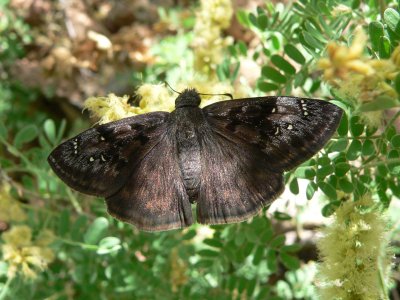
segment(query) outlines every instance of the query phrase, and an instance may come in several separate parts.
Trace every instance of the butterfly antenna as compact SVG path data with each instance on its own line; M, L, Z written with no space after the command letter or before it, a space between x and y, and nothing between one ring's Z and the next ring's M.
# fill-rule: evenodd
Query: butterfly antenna
M220 95L221 96L227 96L232 100L234 99L232 95L233 94L228 93L216 94L200 93L199 94L199 95L203 95L216 96Z
M170 86L168 82L165 81L165 83L164 81L165 85L166 85L173 91L179 94L181 94L181 92L179 92L174 89Z

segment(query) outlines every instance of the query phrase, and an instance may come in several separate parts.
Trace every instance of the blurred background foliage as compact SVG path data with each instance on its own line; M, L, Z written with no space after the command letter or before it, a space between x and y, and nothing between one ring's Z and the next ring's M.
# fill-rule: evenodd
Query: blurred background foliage
M268 1L212 0L208 1L92 0L55 1L35 0L0 0L0 228L1 234L0 299L381 299L400 299L398 258L399 253L400 139L399 129L400 61L400 24L399 1L338 1L334 0ZM144 83L156 84L165 81L176 87L195 86L203 92L221 93L235 91L240 95L288 95L330 99L346 111L336 135L317 156L285 175L287 190L269 209L247 222L222 226L193 226L184 230L156 233L141 232L108 216L102 200L80 194L70 189L51 172L46 159L51 150L61 142L95 123L83 109L85 98L110 94L130 95L129 104L142 107L145 99L134 91ZM325 238L316 242L320 232L325 232Z

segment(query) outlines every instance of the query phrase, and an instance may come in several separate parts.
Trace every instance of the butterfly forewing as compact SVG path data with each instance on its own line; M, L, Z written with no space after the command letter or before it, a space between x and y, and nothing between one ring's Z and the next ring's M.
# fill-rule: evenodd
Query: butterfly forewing
M166 132L168 113L162 112L156 112L148 114L127 118L92 128L61 144L50 155L48 160L55 173L72 188L83 193L105 197L113 194L121 188L137 165L154 146L158 144Z
M241 99L216 103L208 106L203 109L207 120L214 131L239 144L252 145L254 150L263 152L268 160L269 169L277 171L289 170L307 160L320 150L334 133L341 119L342 109L326 101L292 97L261 97L257 98Z

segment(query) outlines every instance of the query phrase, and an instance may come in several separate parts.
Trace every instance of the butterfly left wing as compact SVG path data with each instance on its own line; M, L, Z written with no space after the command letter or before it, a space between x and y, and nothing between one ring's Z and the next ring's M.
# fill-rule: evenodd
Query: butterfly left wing
M270 168L279 171L289 170L309 159L322 148L335 132L339 124L343 111L337 106L326 101L313 99L290 97L264 97L232 100L214 103L203 108L204 115L214 131L236 143L249 145L260 150L266 155Z

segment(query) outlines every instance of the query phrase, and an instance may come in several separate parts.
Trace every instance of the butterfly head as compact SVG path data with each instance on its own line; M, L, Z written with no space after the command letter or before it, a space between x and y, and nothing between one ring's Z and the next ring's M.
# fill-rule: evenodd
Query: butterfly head
M194 89L185 89L177 98L175 101L175 106L176 108L185 107L197 107L200 105L201 99L199 93Z

